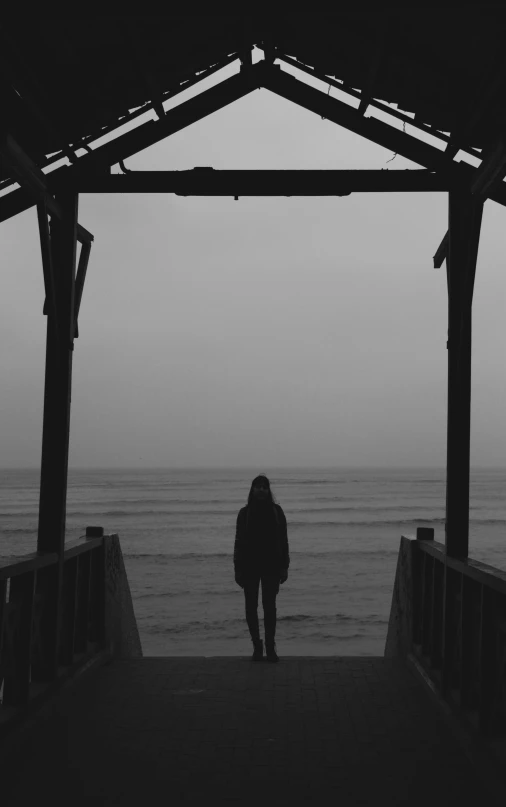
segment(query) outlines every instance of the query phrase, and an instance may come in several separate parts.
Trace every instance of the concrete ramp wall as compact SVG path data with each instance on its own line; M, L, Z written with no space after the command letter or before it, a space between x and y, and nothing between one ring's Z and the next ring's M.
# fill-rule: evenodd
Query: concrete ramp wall
M143 656L142 648L133 606L131 594L118 534L104 535L105 573L105 634L106 646L111 652L114 658L134 658Z

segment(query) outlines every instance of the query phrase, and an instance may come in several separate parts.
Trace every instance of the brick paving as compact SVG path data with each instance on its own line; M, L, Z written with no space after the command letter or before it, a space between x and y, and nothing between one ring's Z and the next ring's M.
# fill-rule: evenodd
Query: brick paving
M37 721L30 731L12 737L8 754L2 753L2 807L36 804L44 797L52 806L189 804L292 805L312 804L437 806L493 804L480 777L453 739L441 712L401 660L369 657L284 657L279 664L253 663L247 657L146 658L133 660L117 660L90 673L60 695L50 716Z

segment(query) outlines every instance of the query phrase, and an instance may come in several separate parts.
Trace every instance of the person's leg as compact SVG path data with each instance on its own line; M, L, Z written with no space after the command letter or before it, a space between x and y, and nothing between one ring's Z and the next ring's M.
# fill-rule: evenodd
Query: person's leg
M258 598L260 579L259 575L252 575L247 578L244 583L245 607L246 615L246 619L251 637L254 645L257 646L260 641L258 614Z
M279 591L279 574L263 574L261 578L262 582L262 601L264 613L265 644L267 649L274 648L275 635L276 629L276 597Z

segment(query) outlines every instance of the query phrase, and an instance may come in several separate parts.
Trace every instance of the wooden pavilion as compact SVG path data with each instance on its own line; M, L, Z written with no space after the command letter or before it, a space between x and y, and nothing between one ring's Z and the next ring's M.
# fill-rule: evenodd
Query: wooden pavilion
M72 362L80 306L93 237L79 217L79 193L153 192L186 195L328 195L343 196L358 192L435 191L448 193L448 222L441 222L441 243L433 245L435 267L446 263L448 287L448 398L446 522L444 545L426 539L401 546L389 648L416 656L446 698L455 692L459 706L477 714L480 727L506 726L505 690L506 648L506 575L469 559L469 499L472 300L482 216L486 200L506 206L506 115L502 93L506 86L506 58L503 41L506 7L476 4L461 9L438 7L436 15L421 7L358 4L332 13L169 14L157 17L99 17L26 19L21 27L1 27L0 222L36 205L44 276L47 338L39 523L37 553L0 570L0 677L5 679L4 706L26 704L34 685L55 681L62 670L104 646L104 580L107 575L105 537L98 534L78 546L65 545L65 525ZM124 160L258 89L267 90L411 160L420 168L406 171L220 171L205 167L187 171L130 171ZM176 104L172 100L192 87L198 92ZM199 92L199 87L212 75L216 83ZM430 531L417 536L430 540Z

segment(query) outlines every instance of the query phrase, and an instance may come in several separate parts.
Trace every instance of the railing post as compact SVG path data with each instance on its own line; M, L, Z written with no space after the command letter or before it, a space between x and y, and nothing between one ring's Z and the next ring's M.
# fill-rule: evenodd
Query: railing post
M87 552L78 556L77 595L77 609L75 631L75 639L74 648L76 653L81 653L86 652L87 648L89 631L89 613L90 591L91 552Z
M77 580L78 557L68 559L64 564L62 604L62 624L60 640L59 657L59 662L64 666L68 666L72 663L74 656L75 630L76 620Z
M461 619L456 582L457 572L453 570L445 562L444 581L444 605L442 651L442 666L441 687L443 695L447 695L451 689L456 688L456 678L461 676L455 666L455 657L457 648L458 634L460 629ZM460 679L458 685L460 690Z
M29 572L11 578L9 600L6 609L6 618L4 638L5 663L4 670L4 693L3 702L5 706L17 706L26 703L29 697L30 675L30 658L35 572Z
M496 670L496 657L497 605L495 592L482 584L481 589L480 662L480 693L479 724L481 732L488 735L493 729L493 709L497 693Z
M461 577L461 598L462 602L461 611L461 674L460 697L460 704L462 709L471 708L476 705L473 696L473 620L474 616L473 611L473 582L464 573Z
M432 608L432 623L431 630L432 636L430 657L431 665L436 669L440 669L442 665L442 643L443 621L444 572L444 565L439 561L434 558L433 576L432 599L433 603Z
M102 645L105 639L105 554L104 543L102 542L101 546L92 551L91 567L90 594L91 599L90 608L90 630L89 637L90 641Z

